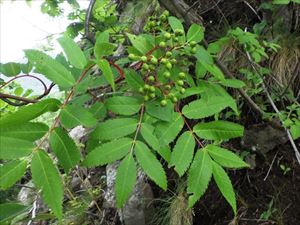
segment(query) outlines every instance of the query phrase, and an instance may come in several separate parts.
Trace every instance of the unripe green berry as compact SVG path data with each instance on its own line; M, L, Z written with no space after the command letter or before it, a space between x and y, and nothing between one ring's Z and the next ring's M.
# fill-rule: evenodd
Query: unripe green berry
M144 85L144 90L149 90L150 86L147 84Z
M148 79L148 81L153 82L155 81L155 77L154 76L150 76L146 79Z
M172 65L171 62L167 62L166 64L166 68L171 69L172 69Z
M156 96L156 94L155 93L151 93L149 94L150 98L155 98Z
M178 80L177 83L179 86L183 86L184 85L184 81L182 80Z
M187 76L186 75L184 72L180 72L179 74L179 78L182 79L183 79Z
M171 34L167 32L164 34L164 37L169 40L171 38Z
M150 86L149 91L151 92L155 92L155 87L154 86Z
M151 71L155 70L155 66L153 65L149 65L149 70L153 70Z
M162 58L160 62L163 64L165 64L169 61L165 58Z
M164 86L166 90L170 90L171 88L171 86L170 85L166 85Z
M159 43L159 45L160 47L165 48L166 46L166 42L162 41Z
M144 96L144 101L148 101L149 100L149 96L147 95Z
M151 61L152 64L156 65L158 62L157 58L153 57L152 57L150 61Z
M171 63L174 64L178 61L174 58L172 60L171 58Z
M149 65L145 63L144 63L142 67L144 70L148 70L149 69Z
M167 101L164 99L165 100L161 100L160 105L164 107L165 106L167 105Z
M140 87L139 90L140 93L144 93L144 88L142 87Z
M171 51L167 51L166 53L166 57L171 57L172 56L172 52Z
M175 96L173 97L172 98L172 102L174 103L178 102L178 100L176 96Z
M191 53L194 54L196 53L197 49L198 48L194 47L191 49Z
M166 10L163 12L163 16L164 14L167 18L169 16L169 12L170 11Z
M128 57L130 60L135 60L136 58L137 57L133 54L129 54Z
M174 42L178 42L179 41L178 37L176 37L172 40L174 40Z
M142 62L147 62L147 60L148 60L146 56L143 56L140 58Z
M163 15L160 16L160 21L162 21L163 22L167 20L167 16L163 14Z
M184 90L186 89L182 87L180 90L180 93L183 94L184 94L186 90Z
M183 35L183 31L180 29L176 29L175 31L175 35L178 36Z
M195 47L197 44L197 42L195 41L191 41L190 44L191 47Z
M171 77L171 73L169 71L165 71L163 74L164 77L166 78L170 78Z

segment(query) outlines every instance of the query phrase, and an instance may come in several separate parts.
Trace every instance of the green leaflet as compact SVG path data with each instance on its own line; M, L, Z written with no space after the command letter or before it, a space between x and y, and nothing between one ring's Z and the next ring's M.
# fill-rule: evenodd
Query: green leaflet
M0 159L15 159L23 157L29 155L32 151L34 147L34 145L32 142L20 139L10 137L6 137L0 136Z
M153 48L153 47L146 38L142 36L137 36L129 33L125 34L127 35L134 48L142 55L144 55Z
M135 97L123 96L113 96L115 97L108 98L105 103L106 108L114 113L122 115L132 115L138 113L141 107L142 102L141 101L141 100Z
M208 117L220 112L231 105L231 104L226 96L213 96L213 97L209 99L209 101L204 100L206 99L201 99L193 101L187 105L184 106L182 112L187 118L192 119L199 119Z
M97 60L97 64L106 80L111 86L113 90L114 91L115 91L115 87L114 76L109 63L106 59L100 59L102 60Z
M17 216L23 213L28 210L29 210L30 207L17 203L2 203L4 204L0 204L0 224L8 224L6 223L4 222L7 222L11 220Z
M131 153L130 153L123 159L119 166L117 170L116 181L115 185L116 199L116 203L118 208L121 208L125 203L128 199L134 187L136 180L137 171L136 170L136 164Z
M29 121L36 118L46 112L54 112L58 110L61 103L58 100L54 99L46 99L36 103L32 104L28 106L22 107L17 111L13 113L9 114L6 115L0 118L0 127L5 126L11 126L15 125L18 126L21 124Z
M198 42L202 41L202 40L204 37L204 28L201 26L197 24L192 24L189 29L187 33L187 42L194 41Z
M31 170L33 181L37 188L41 189L43 201L47 204L57 218L61 219L62 217L63 190L63 186L61 178L58 170L56 166L54 165L52 160L45 151L39 150L34 153L31 163Z
M150 147L157 151L158 151L160 147L159 142L157 137L155 136L154 131L155 128L151 125L146 123L142 123L140 131L142 136Z
M250 166L246 163L238 156L232 152L226 149L213 145L207 145L206 148L210 156L219 164L224 167L231 168L239 168L248 167Z
M89 112L92 113L94 118L100 119L104 119L106 115L107 111L105 105L101 102L97 102L95 103L89 108Z
M234 79L226 79L221 81L220 80L220 84L222 84L224 86L234 88L241 88L245 86L246 85L242 80Z
M26 170L27 164L28 163L24 160L14 160L16 161L11 161L4 164L5 165L0 166L0 188L4 190L8 189L10 187L16 183L24 174Z
M159 138L159 142L161 146L165 146L167 145L174 140L183 127L184 123L184 122L180 114L178 113L173 113L172 119L171 122L162 122L158 124L155 130L155 133L158 138Z
M78 148L75 144L74 142L63 128L57 127L52 131L49 139L50 147L57 157L60 163L63 167L66 173L68 173L70 169L74 167L80 160L81 156Z
M103 56L107 56L112 55L112 54L114 51L116 47L116 46L117 45L106 42L99 43L99 41L97 40L101 40L99 39L97 39L96 43L94 49L94 55L95 55L97 59L101 59ZM97 42L98 41L98 44Z
M82 164L85 166L91 167L96 166L101 166L106 164L111 163L122 158L126 155L127 155L131 148L133 140L129 138L121 138L101 145L101 146L97 147L90 152L85 159Z
M162 107L158 102L150 102L146 103L146 113L147 113L153 117L154 117L161 120L169 122L172 118L173 112L173 104L169 102L168 102L166 106Z
M59 85L60 87L65 88L69 88L75 84L75 80L70 71L68 70L61 64L57 61L46 54L42 52L35 50L25 50L25 54L29 61L33 64L35 68L35 72L45 75L48 79Z
M135 147L135 154L140 166L141 166L143 170L151 180L152 180L165 191L167 188L167 180L165 172L161 164L157 159L153 153L151 151L143 142L137 141Z
M142 87L144 84L144 82L141 77L137 72L132 69L126 69L125 72L125 79L127 83L133 90L138 91L140 87Z
M42 123L35 123L29 122L23 124L12 126L4 126L0 128L0 132L2 136L9 137L31 141L34 141L39 139L43 137L49 129L48 126Z
M90 137L94 139L105 140L110 140L126 136L135 132L138 123L137 119L129 118L117 118L119 119L114 119L106 120L106 121L99 124L95 130L91 133Z
M211 122L205 123L200 123L195 126L194 127L194 132L200 137L204 139L211 140L221 141L222 140L227 140L229 139L243 136L243 132L244 130L243 126L242 126L238 124L226 121L215 121Z
M11 76L15 76L21 73L21 65L18 63L12 62L8 62L10 63L0 64L1 68L0 66L0 72L6 76L10 77Z
M87 62L86 58L84 54L77 44L70 38L66 36L64 36L57 39L59 43L63 49L68 59L72 66L76 67L74 68L82 69L86 66Z
M170 162L169 167L174 166L175 166L175 171L179 174L180 178L185 172L188 168L192 160L195 146L196 144L193 135L190 131L186 131L179 137L173 150L172 153Z
M234 212L235 215L237 210L236 207L236 200L234 190L230 179L227 174L221 166L214 162L212 162L213 174L214 179L220 191L224 197L231 206Z
M92 127L96 125L97 121L91 113L85 108L75 105L68 105L62 109L60 113L60 116L61 122L65 128L72 128L76 126L81 125L87 127Z
M205 149L201 149L197 151L190 169L188 173L187 188L187 194L191 194L188 200L188 204L190 208L198 201L205 192L211 179L212 171L212 161L210 157Z
M295 140L299 138L300 138L300 122L299 124L295 124L290 127L290 132L293 138L293 140Z
M169 146L162 146L164 147L160 147L157 151L160 156L167 162L169 163L171 159L171 150Z

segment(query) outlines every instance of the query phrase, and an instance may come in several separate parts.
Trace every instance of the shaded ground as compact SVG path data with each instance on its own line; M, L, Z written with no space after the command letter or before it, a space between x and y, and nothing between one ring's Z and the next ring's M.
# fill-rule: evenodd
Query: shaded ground
M233 214L229 206L218 192L216 186L212 183L208 191L195 209L194 225L199 225L226 225L232 222L231 224L248 225L268 225L272 224L285 225L300 225L300 166L296 162L293 150L288 144L277 148L267 155L266 160L261 157L256 156L256 169L239 171L231 174L231 177L238 195L238 216L235 221L231 221ZM273 160L274 160L272 167L267 177L268 171ZM284 169L279 166L283 165L287 168L285 173Z

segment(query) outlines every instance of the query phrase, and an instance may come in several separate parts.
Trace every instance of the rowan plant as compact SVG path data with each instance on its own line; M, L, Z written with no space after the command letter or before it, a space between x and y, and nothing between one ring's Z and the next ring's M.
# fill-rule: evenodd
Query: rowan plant
M69 36L62 36L57 40L65 53L53 58L41 51L30 49L25 51L26 58L33 67L28 71L23 71L21 64L15 63L3 64L1 69L4 74L16 78L23 74L38 73L45 76L66 93L63 102L53 98L43 99L47 94L34 98L9 96L12 100L28 105L19 107L17 111L1 117L0 122L1 129L0 142L1 148L0 157L3 164L0 168L0 187L5 190L12 186L22 178L28 169L36 189L40 190L42 198L52 212L60 221L63 217L64 183L64 177L79 167L91 168L105 165L119 161L115 185L117 207L123 207L133 190L139 168L158 186L166 192L168 188L168 175L165 171L166 167L173 169L180 179L185 180L188 197L188 206L192 208L205 192L211 180L214 179L220 191L235 213L237 212L236 198L233 186L227 173L227 169L241 169L249 166L233 151L225 148L221 145L231 139L243 136L244 127L236 122L240 112L234 98L228 93L229 89L240 88L246 85L240 80L227 78L215 63L216 49L220 48L223 42L215 42L207 48L203 46L204 28L196 24L191 25L186 32L181 21L164 10L163 15L150 17L142 34L138 35L125 33L123 38L126 51L120 53L116 45L121 44L112 42L110 29L98 33L92 54L89 50L81 49ZM88 129L88 141L80 144L82 148L70 137L69 130L80 125ZM57 112L58 115L49 127L42 122L33 121L46 112ZM255 52L257 59L266 57L258 40L253 48L261 50ZM223 115L229 112L234 115L225 120ZM50 149L44 148L44 143L49 143ZM1 88L10 84L7 82L2 84ZM45 88L45 93L49 92L49 88Z

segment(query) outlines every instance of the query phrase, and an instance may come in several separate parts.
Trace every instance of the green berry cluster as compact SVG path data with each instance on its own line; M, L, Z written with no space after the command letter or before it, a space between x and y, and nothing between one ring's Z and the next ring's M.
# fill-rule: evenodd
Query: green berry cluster
M185 87L187 84L187 78L186 71L190 62L186 56L190 53L194 54L196 51L196 47L197 43L194 41L182 43L182 36L184 35L184 31L180 29L172 30L168 22L169 11L164 11L163 14L158 17L154 16L150 17L145 27L145 30L150 31L160 31L158 32L154 32L157 48L152 54L146 54L142 56L135 55L134 53L129 54L128 58L133 61L139 61L140 65L139 69L145 84L138 90L143 96L145 101L148 101L152 99L159 99L161 106L165 106L169 100L176 104L180 95L185 93Z

